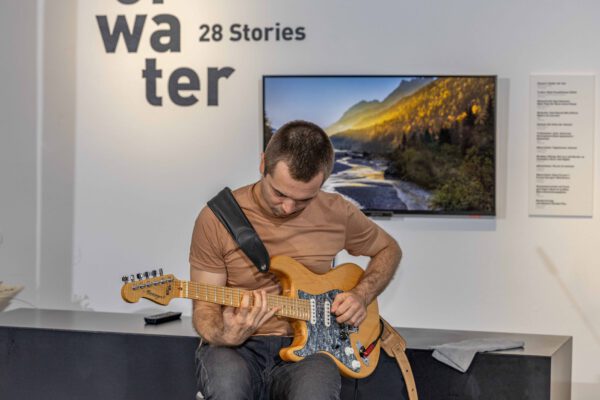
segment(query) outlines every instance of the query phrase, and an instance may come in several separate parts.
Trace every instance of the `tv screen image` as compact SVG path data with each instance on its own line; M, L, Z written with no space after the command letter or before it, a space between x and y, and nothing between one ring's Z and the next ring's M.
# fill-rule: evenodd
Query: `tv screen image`
M496 76L263 76L263 101L264 147L278 128L288 121L302 119L316 123L328 133L335 150L335 162L332 174L323 185L324 190L339 193L354 203L365 212L389 212L407 214L495 215L495 126Z

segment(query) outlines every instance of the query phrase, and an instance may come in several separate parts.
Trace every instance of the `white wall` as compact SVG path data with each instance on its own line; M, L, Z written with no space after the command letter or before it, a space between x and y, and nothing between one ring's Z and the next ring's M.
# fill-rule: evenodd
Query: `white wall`
M36 286L36 214L37 167L36 160L37 148L36 81L37 21L35 1L0 2L0 169L0 281L24 284L26 288L22 295L30 299L35 298ZM21 306L27 304L17 301L12 303Z
M180 277L186 277L189 239L195 216L204 203L224 185L234 187L258 178L258 157L261 145L261 75L266 74L498 74L498 216L494 219L400 217L377 221L400 242L405 254L400 271L380 300L382 312L393 324L404 326L574 335L573 393L575 399L595 399L600 391L600 296L600 266L595 253L600 230L598 184L595 189L594 218L545 218L528 216L528 86L530 73L598 73L600 58L596 43L600 30L595 18L600 11L600 3L592 1L567 2L531 1L392 1L199 1L165 0L161 6L146 0L127 6L114 1L47 2L11 4L2 3L1 32L2 80L29 82L36 76L31 67L19 68L16 63L42 62L44 93L14 84L0 94L3 115L1 161L28 185L25 191L10 173L0 172L2 197L0 231L4 241L0 248L0 279L19 281L29 286L21 298L39 307L89 308L98 311L132 312L153 307L146 302L131 306L120 301L120 276L161 266ZM237 23L261 26L284 25L306 27L307 39L300 42L198 43L198 25L205 23ZM138 53L128 54L121 42L115 55L104 52L95 15L107 15L112 26L117 14L149 14ZM196 70L201 80L200 101L191 107L174 106L166 93L168 74L182 65ZM155 53L148 43L155 26L150 18L162 12L177 15L182 25L181 53ZM152 108L144 98L144 58L155 58L164 75L157 87L165 106ZM206 67L234 67L234 75L220 82L220 106L206 106ZM16 16L37 21L43 13L43 57L35 55L36 38L12 22ZM55 145L56 152L37 152L35 130L24 116L36 114L39 96L42 106L42 150ZM26 246L35 247L36 229L40 272L36 275L32 253L17 250ZM52 22L61 15L74 22L58 34ZM175 299L169 307L189 312L189 302ZM5 32L18 32L20 47L5 39ZM35 191L36 165L41 165L41 183ZM38 198L37 226L31 216ZM31 100L16 104L14 100L24 94ZM11 218L24 215L23 225ZM75 40L73 49L60 45Z

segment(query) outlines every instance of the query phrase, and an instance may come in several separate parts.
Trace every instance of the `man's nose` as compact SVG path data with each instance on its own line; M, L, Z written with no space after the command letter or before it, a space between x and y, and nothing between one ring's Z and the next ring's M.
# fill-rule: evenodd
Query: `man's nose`
M296 205L294 200L288 198L283 201L282 206L283 211L287 214L290 214L294 212L295 210Z

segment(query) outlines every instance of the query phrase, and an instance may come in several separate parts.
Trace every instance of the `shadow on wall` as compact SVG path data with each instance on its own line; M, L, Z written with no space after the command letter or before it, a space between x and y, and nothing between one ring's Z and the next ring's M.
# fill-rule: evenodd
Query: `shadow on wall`
M498 78L497 92L496 119L496 219L506 219L507 189L507 167L508 163L507 158L508 150L508 133L510 86L510 80L506 78Z
M541 247L537 247L537 252L542 260L543 263L547 269L555 278L565 296L569 301L594 339L595 342L600 346L600 335L593 323L571 292L569 288L560 276L557 268L545 251ZM595 399L597 399L600 392L600 386L597 390Z
M67 0L58 2L45 2L42 12L43 24L43 65L44 77L41 92L43 106L41 112L42 123L40 160L41 166L39 205L41 214L38 221L39 237L38 294L37 303L39 307L54 308L68 308L72 306L71 289L73 280L72 261L74 229L75 195L75 154L76 88L76 70L77 0Z

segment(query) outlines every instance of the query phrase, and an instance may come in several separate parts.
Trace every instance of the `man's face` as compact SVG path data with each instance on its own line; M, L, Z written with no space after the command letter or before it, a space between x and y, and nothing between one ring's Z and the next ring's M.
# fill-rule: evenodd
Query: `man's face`
M318 193L323 182L323 173L319 172L315 177L308 182L304 182L295 180L291 177L289 169L285 162L281 161L276 164L273 171L263 176L261 188L262 196L266 204L274 215L278 217L284 217L296 214L303 210Z

